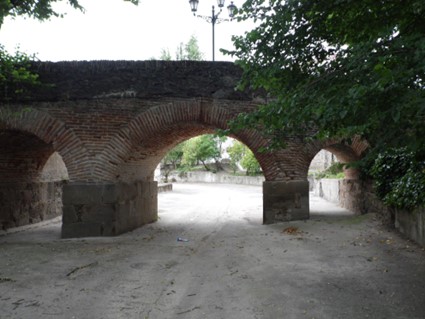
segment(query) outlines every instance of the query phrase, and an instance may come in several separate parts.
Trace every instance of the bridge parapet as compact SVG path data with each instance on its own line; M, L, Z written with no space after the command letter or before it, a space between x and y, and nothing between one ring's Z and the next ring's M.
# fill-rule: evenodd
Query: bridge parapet
M39 75L41 82L48 85L33 90L24 98L33 101L51 101L85 99L134 98L153 99L170 97L175 98L207 98L246 101L253 100L258 93L235 90L242 73L241 69L233 63L227 62L181 61L153 61L81 61L59 62L41 62L32 64L34 69Z

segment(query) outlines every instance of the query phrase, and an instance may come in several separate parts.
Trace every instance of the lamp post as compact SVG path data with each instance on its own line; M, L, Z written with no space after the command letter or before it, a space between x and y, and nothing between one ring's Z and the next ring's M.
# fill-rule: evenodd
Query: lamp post
M203 19L212 24L212 60L215 61L215 24L221 23L219 22L229 21L229 19L225 19L219 18L220 13L222 12L222 7L223 9L224 5L225 0L217 0L218 6L221 10L217 13L215 13L215 8L213 4L212 8L212 12L211 16L196 15L197 10L199 2L199 0L189 0L189 3L194 16L196 16ZM235 5L234 6L233 1L231 1L231 5L227 6L229 16L232 20L235 14L237 9Z

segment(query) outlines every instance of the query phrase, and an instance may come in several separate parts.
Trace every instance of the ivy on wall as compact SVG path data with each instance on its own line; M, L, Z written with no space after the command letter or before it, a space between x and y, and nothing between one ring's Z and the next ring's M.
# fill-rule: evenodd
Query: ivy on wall
M392 148L385 152L378 155L370 171L372 177L374 177L376 194L386 205L402 209L410 209L425 206L425 161L418 160L415 153L404 148L400 148L396 149Z

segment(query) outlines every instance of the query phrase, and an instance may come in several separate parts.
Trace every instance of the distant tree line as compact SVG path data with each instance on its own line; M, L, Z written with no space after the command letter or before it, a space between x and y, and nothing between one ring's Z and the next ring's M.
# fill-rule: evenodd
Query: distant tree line
M233 141L232 145L224 149L223 144L229 139L226 137L218 137L211 134L207 134L192 138L178 145L168 152L161 162L162 170L165 179L168 179L169 174L174 170L185 172L196 169L203 169L201 170L216 172L224 170L222 162L223 158L223 153L227 151L229 158L231 171L235 174L240 171L239 167L245 170L245 175L257 175L261 173L261 168L253 153L248 147L236 140Z
M199 61L203 60L203 54L200 50L197 39L193 34L187 43L181 42L176 49L175 54L175 60L180 61L184 60ZM172 56L168 48L164 49L164 47L161 51L160 60L173 60Z

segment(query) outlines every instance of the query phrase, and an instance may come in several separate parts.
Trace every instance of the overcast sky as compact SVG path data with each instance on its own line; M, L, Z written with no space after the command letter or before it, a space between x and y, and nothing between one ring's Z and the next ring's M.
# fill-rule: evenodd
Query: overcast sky
M135 6L122 0L80 0L87 12L83 13L62 3L55 6L62 12L66 12L66 16L62 18L53 18L49 21L41 22L31 19L18 18L14 19L7 18L0 30L0 42L12 53L18 45L21 51L28 53L35 53L40 60L47 61L76 60L144 60L154 58L159 58L162 48L168 49L173 57L180 42L187 42L192 35L196 35L205 60L212 60L212 34L211 24L192 15L188 0L141 0L139 6ZM240 23L233 21L216 24L216 60L231 60L231 57L225 57L219 52L219 48L232 49L231 35L236 34L242 34L253 27L251 23ZM211 6L217 4L217 0L199 0L198 14L211 16ZM226 0L224 10L219 17L228 18L227 6L231 1ZM235 0L233 4L240 6L244 0Z

